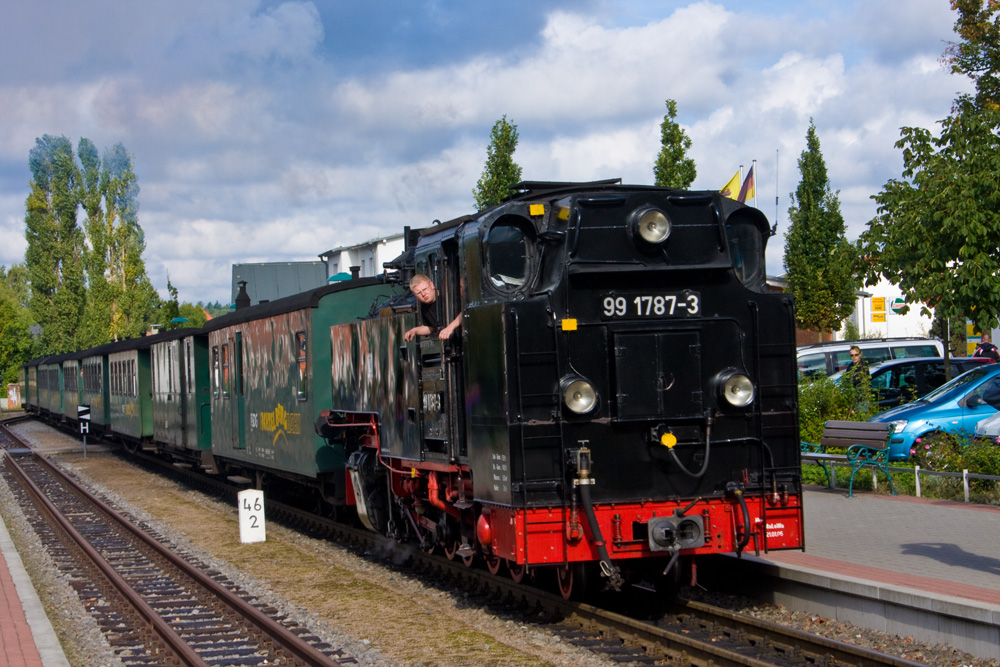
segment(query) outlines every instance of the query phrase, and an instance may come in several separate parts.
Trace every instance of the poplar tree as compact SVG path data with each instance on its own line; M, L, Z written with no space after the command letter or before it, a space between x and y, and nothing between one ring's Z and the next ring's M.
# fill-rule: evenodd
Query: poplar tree
M814 122L811 118L806 137L807 148L802 153L798 161L801 179L796 191L790 195L792 204L789 209L790 225L785 235L784 264L788 283L795 300L797 322L800 328L815 331L836 331L855 308L856 292L859 282L854 275L856 254L853 246L846 240L844 220L840 212L838 195L830 190L827 172Z
M661 137L661 149L653 168L654 176L654 182L655 186L683 189L688 189L696 177L697 172L694 160L686 156L687 150L691 148L692 141L676 121L677 105L673 99L666 100L667 112L660 125Z
M110 300L110 335L114 340L140 336L153 320L154 311L160 299L148 278L142 254L145 249L144 233L138 221L138 197L139 188L131 156L119 142L105 153L101 178L101 189L104 195L104 231L107 241L106 257Z
M88 296L84 314L83 331L86 346L95 346L110 341L111 304L112 296L107 276L108 262L108 244L102 187L102 162L96 147L89 139L83 138L78 143L78 154L81 164L81 201L86 217L84 225L88 242L85 258L88 281Z
M78 330L84 310L85 286L83 259L83 236L77 222L79 171L68 138L43 135L29 153L29 167L32 174L25 216L27 246L25 258L31 285L30 308L33 318L42 325L41 348L42 353L53 353L78 349Z
M477 210L482 210L498 204L511 196L511 188L521 181L522 168L512 159L518 140L517 126L507 121L505 114L501 119L496 122L491 131L491 139L483 172L473 193Z
M79 349L142 334L151 322L158 297L149 280L142 255L145 248L144 235L138 221L138 185L130 153L119 143L99 157L94 143L83 137L77 147L78 165L68 138L44 135L30 152L29 163L32 173L31 190L26 201L26 240L25 268L30 286L29 302L33 319L42 325L41 354ZM77 212L82 207L85 217L83 230L77 224Z

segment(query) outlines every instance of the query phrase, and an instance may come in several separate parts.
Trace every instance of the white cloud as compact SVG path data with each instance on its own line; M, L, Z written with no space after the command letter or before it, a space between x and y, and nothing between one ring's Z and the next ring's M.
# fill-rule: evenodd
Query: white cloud
M610 16L555 10L517 47L428 66L407 65L406 57L385 53L383 69L360 76L324 58L328 29L314 3L180 0L167 6L97 1L92 12L64 3L50 33L66 45L31 62L22 56L41 28L26 1L14 18L24 35L0 27L0 57L16 58L25 71L0 73L0 183L0 255L15 262L23 251L23 204L27 191L27 155L36 137L48 133L91 138L100 149L120 141L134 154L140 185L140 220L147 233L147 267L160 288L168 270L183 299L228 299L231 262L311 259L327 249L470 212L493 122L505 115L518 125L521 139L516 157L529 180L622 178L627 182L651 183L665 98L675 99L699 169L695 187L718 189L738 167L758 158L758 203L770 218L777 182L779 235L770 242L769 270L779 272L788 197L799 179L796 167L810 117L814 117L831 180L853 235L874 211L870 196L899 171L900 157L893 145L903 124L932 127L967 83L942 71L937 60L954 18L941 0L912 0L919 8L900 0L842 5L696 2L674 9L639 1ZM380 25L357 25L357 31L385 29Z

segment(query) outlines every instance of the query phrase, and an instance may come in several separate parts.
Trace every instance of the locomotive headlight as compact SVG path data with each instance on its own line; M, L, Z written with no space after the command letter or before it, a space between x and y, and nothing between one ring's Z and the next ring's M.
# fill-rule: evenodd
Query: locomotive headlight
M667 239L671 231L671 224L669 219L663 211L651 207L637 209L631 216L631 231L648 244L657 245Z
M578 414L585 414L592 411L597 406L597 392L591 383L584 379L577 376L566 376L561 383L564 404L572 412Z
M724 373L719 379L721 394L729 404L735 407L745 407L753 401L755 396L755 392L753 384L747 376L741 373L735 372Z

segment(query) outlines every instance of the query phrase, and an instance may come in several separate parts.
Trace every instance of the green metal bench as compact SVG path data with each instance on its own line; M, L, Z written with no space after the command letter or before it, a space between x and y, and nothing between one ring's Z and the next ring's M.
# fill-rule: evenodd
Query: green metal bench
M885 475L889 482L892 495L896 495L887 457L888 451L888 442L893 426L883 423L860 422L831 420L826 422L820 444L801 441L802 459L814 461L822 467L827 477L829 488L833 487L833 476L827 464L830 461L843 461L849 463L852 469L847 497L853 497L853 482L858 471L865 466L869 466ZM846 449L846 454L831 454L826 452L828 448Z

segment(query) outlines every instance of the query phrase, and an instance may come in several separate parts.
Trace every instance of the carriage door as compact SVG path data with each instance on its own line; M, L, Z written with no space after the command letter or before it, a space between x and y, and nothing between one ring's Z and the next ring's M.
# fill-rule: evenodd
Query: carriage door
M460 398L462 390L461 344L462 336L461 331L446 342L432 336L424 336L419 340L422 431L425 460L454 460L467 455L466 444L460 434L464 433L464 411L453 409L464 404ZM444 257L432 254L428 259L427 271L437 290L438 319L444 327L461 311L457 256L457 244L446 245Z
M235 389L233 395L236 405L235 415L237 420L238 449L246 449L246 397L244 371L243 348L243 341L242 332L236 331L233 359L235 365L234 372Z

